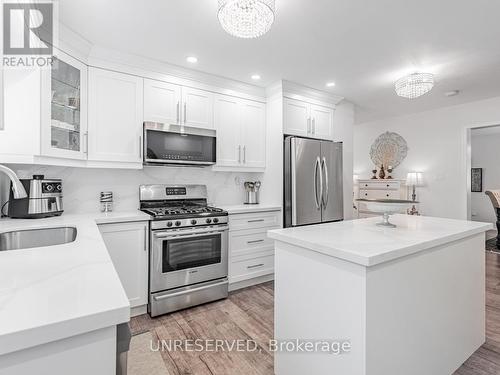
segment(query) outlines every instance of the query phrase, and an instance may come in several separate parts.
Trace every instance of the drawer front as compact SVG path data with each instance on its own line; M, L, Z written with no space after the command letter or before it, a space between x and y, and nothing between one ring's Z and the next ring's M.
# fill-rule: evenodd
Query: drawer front
M276 229L280 227L276 226L263 229L247 230L236 231L231 233L229 239L229 245L231 258L258 253L265 251L269 251L272 253L274 250L274 241L267 236L267 231L271 229Z
M380 189L399 190L400 188L400 182L398 181L374 181L372 182L360 182L359 185L360 189Z
M243 214L233 214L229 216L229 227L230 231L237 230L253 229L260 228L281 226L281 211L270 211L268 212L263 212Z
M399 190L366 190L364 189L359 191L359 198L366 199L401 199L400 192Z
M236 282L253 278L263 276L269 274L274 273L274 255L268 255L251 259L247 259L239 261L231 262L229 268L230 282Z

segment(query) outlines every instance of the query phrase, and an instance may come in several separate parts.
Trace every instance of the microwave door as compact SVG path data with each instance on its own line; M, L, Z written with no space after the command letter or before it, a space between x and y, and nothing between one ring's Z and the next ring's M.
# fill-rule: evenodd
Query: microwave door
M172 164L195 165L210 165L215 164L216 159L216 136L209 131L186 131L185 133L145 128L145 164Z

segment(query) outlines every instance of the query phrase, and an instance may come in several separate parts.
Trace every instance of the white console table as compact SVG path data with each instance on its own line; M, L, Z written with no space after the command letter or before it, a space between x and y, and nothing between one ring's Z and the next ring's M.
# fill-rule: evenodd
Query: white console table
M368 199L408 199L408 194L405 180L389 179L368 179L366 180L358 180L358 191L357 198ZM367 209L364 203L360 202L355 202L355 206L357 207L358 218L363 218L376 216L380 216L380 214L374 213Z

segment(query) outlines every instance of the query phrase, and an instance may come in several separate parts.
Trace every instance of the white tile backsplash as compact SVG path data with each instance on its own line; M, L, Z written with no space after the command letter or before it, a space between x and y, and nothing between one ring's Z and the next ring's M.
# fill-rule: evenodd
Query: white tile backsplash
M229 205L243 203L244 197L243 181L262 179L262 174L248 173L214 172L211 168L175 167L146 167L141 170L109 169L77 168L35 165L8 165L17 173L20 178L30 178L34 174L42 174L49 178L63 178L64 207L65 213L87 213L99 211L99 192L104 191L112 191L114 195L114 210L119 211L132 210L138 208L138 197L139 185L156 183L167 184L204 184L208 186L209 203L217 205ZM5 181L1 185L1 203L7 199L8 186Z

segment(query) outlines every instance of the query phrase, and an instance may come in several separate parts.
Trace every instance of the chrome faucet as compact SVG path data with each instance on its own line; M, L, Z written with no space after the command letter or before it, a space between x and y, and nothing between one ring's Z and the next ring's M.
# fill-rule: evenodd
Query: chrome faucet
M11 180L12 184L13 197L16 199L26 198L27 194L25 189L21 182L13 170L5 166L1 165L0 166L0 171L4 172L9 178Z

